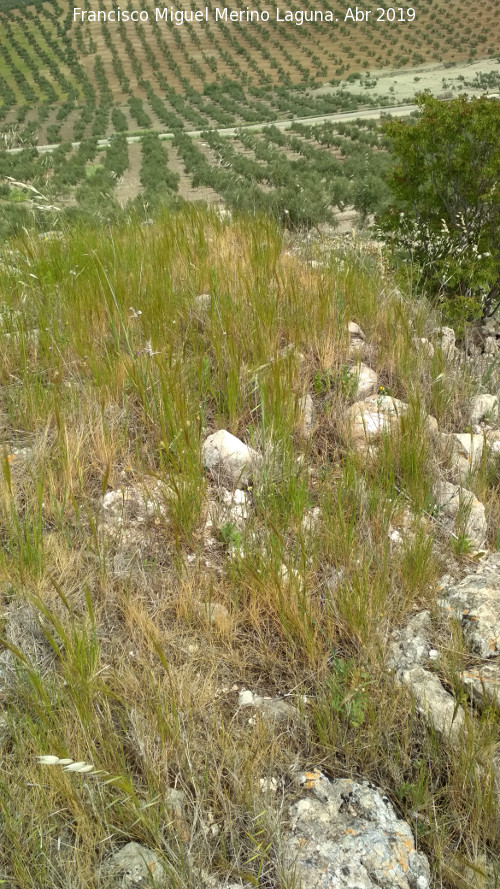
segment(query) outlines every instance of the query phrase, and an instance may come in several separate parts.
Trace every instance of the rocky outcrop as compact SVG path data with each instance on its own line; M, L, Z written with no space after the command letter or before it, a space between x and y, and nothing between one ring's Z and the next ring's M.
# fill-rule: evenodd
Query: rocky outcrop
M460 583L444 588L440 603L443 609L461 622L464 634L472 652L484 659L496 658L500 653L500 554L492 554L482 562L477 571L467 575Z
M429 638L431 627L431 619L430 612L426 610L418 613L411 617L405 626L394 631L389 647L389 653L387 661L388 667L397 671L405 670L424 663L428 659L431 648Z
M500 663L496 662L492 663L480 663L469 667L460 673L460 678L470 697L473 702L480 707L491 705L492 702L500 709Z
M436 674L423 666L435 658L437 654L431 647L429 640L431 629L431 619L429 611L422 611L413 616L404 626L393 633L389 649L387 664L395 673L397 682L407 686L415 701L418 710L430 726L441 735L457 742L465 720L464 710L457 705L455 698L444 688Z
M431 727L440 734L456 743L460 737L460 733L465 723L465 715L462 707L458 706L454 697L444 689L437 675L421 666L415 666L408 670L403 670L398 676L399 680L409 688L419 711Z
M202 446L202 457L204 466L216 481L234 487L247 484L262 462L262 456L226 430L220 430L205 439Z
M471 491L440 479L434 488L434 494L437 516L447 530L457 535L463 534L471 541L472 545L479 549L484 545L487 532L487 524L484 505L479 501Z
M428 889L430 882L430 869L426 857L415 849L413 835L409 825L398 817L388 797L371 784L347 779L328 780L321 772L315 770L302 775L304 794L290 809L291 828L285 836L285 859L289 868L294 870L302 889L404 889Z
M214 602L204 602L196 602L196 610L199 617L208 625L216 629L220 632L225 634L231 629L231 618L228 609L220 603Z

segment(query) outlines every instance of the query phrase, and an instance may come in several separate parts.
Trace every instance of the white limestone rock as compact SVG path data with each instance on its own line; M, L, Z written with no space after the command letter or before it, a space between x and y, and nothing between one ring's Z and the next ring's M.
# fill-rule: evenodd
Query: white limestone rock
M441 442L445 449L450 451L451 461L451 469L454 478L457 482L462 483L467 479L468 475L478 467L480 463L484 447L484 437L482 434L464 433L450 433L452 434L441 433L439 437Z
M408 404L398 399L388 395L374 394L363 401L357 402L350 407L347 414L354 446L356 450L366 451L370 445L377 442L384 432L388 432L397 426L401 417L408 411ZM426 423L429 433L434 435L437 431L437 422L434 417L427 416Z
M312 397L310 393L307 393L298 400L297 422L297 431L301 436L306 437L310 435L313 428L314 420L314 405Z
M226 430L220 430L206 438L202 446L202 457L204 466L216 480L234 487L248 483L262 462L262 456Z
M263 717L274 723L283 723L296 720L299 716L299 712L293 705L282 698L277 697L273 698L269 696L261 696L243 688L239 693L238 704L239 708L253 708L259 711Z
M362 783L349 779L329 780L315 768L303 776L304 795L290 808L290 827L284 838L285 865L296 877L302 889L400 889L428 889L430 882L430 869L426 856L416 851L412 832L408 824L398 817L388 797L366 780Z
M365 364L361 362L354 368L352 372L356 379L356 387L355 398L361 401L377 391L378 385L378 376L376 372Z
M500 653L500 554L495 553L484 559L475 573L470 573L459 583L445 587L439 603L444 610L461 622L465 637L472 651L483 659L496 658Z
M429 656L430 646L429 638L431 630L431 619L430 612L426 610L418 613L411 617L403 627L394 631L391 638L387 663L388 667L397 671L405 670L417 665L421 665L426 662Z
M492 355L496 355L499 349L499 344L495 336L487 336L484 341L483 350L485 354Z
M145 887L156 887L156 889L163 889L167 876L164 868L157 853L136 842L130 842L104 861L101 870L101 886L105 889L145 889Z
M493 663L480 663L469 667L460 673L460 678L462 682L467 690L472 701L480 707L487 706L493 703L500 709L500 663L495 662Z
M366 337L363 331L359 325L353 321L349 321L348 324L349 346L349 356L354 357L361 353L365 346Z
M487 533L487 524L484 505L479 501L471 491L440 479L434 488L434 495L438 517L446 529L456 534L464 534L478 550L484 546Z
M494 422L498 419L498 397L488 394L479 394L473 399L471 409L471 421L474 425L483 422L481 421L490 420Z
M457 705L455 698L445 690L437 676L421 666L417 665L407 670L403 670L397 674L398 680L409 688L419 711L436 732L455 743L459 740L460 733L465 723L465 715L462 707Z
M456 337L453 329L445 326L441 328L438 335L440 340L441 349L443 354L447 359L452 360L456 359L460 353L456 345Z

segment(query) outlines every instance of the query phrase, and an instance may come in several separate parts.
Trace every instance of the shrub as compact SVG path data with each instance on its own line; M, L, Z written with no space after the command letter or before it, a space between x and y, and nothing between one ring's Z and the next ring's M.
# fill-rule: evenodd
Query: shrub
M470 99L463 95L449 102L441 102L423 93L417 99L422 112L417 119L407 122L398 120L386 122L384 126L396 163L388 179L395 200L379 220L382 229L393 234L395 245L411 256L419 280L434 298L443 303L444 313L456 321L488 316L495 312L500 302L500 102L485 97Z

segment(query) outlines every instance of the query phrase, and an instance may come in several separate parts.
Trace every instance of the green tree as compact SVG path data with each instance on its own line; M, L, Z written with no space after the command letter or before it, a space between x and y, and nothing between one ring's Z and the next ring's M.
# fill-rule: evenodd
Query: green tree
M421 110L417 118L409 121L392 120L383 124L395 162L388 178L394 200L378 221L384 231L393 235L395 246L410 254L421 283L442 303L448 317L465 320L493 315L500 303L500 100L483 97L470 99L463 94L451 101L443 102L423 93L417 100Z

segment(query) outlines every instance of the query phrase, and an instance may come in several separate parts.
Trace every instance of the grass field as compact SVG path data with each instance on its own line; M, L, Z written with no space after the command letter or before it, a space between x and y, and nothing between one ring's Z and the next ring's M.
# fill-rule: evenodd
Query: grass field
M245 879L255 886L290 889L279 868L273 823L265 814L278 804L261 793L260 779L275 778L285 801L294 796L290 770L316 765L331 775L361 775L379 784L412 825L418 844L430 857L436 885L452 889L494 886L483 879L499 851L491 773L498 730L498 712L467 707L467 730L458 749L429 731L404 688L395 685L384 664L389 633L417 608L436 610L440 576L454 558L451 541L429 514L429 491L440 466L417 417L430 410L444 431L456 428L480 382L463 365L452 367L438 348L433 358L415 349L412 337L430 335L436 321L426 302L402 297L376 248L346 248L288 237L266 218L223 224L214 213L187 207L146 226L133 222L103 229L77 228L52 241L26 232L1 252L1 408L3 449L0 500L0 586L4 642L3 676L0 880L13 889L95 887L99 863L116 847L133 838L160 853L172 887L199 887L201 870ZM350 400L347 320L362 324L381 384L410 405L414 421L389 435L377 456L368 461L352 449L345 418ZM200 449L205 435L225 427L264 455L264 469L249 492L252 513L245 524L206 525L208 506L218 492L203 470ZM246 687L267 695L287 694L302 715L287 731L237 708L238 689ZM458 627L440 623L438 675L454 689L467 656ZM500 506L498 464L483 461L470 483L487 507L490 545L495 545ZM36 762L40 754L92 763L101 775L74 774ZM420 531L395 547L388 533L405 515L409 497ZM312 438L299 432L300 398L312 391L317 413ZM171 787L184 792L182 814L171 809ZM207 620L207 608L218 604L217 619ZM315 526L308 519L314 506L321 511ZM116 511L105 509L111 492Z
M276 110L274 89L321 83L365 70L413 66L429 62L456 62L496 55L499 47L500 15L494 3L484 4L478 10L462 0L417 3L414 21L390 21L375 11L370 22L344 22L347 6L341 4L324 7L335 15L336 22L305 22L300 26L275 21L272 14L270 22L227 22L215 20L215 6L208 4L209 22L178 25L155 22L154 7L147 3L140 7L149 13L148 22L74 22L71 15L54 0L34 6L4 9L0 14L3 29L1 73L5 90L12 90L14 105L35 105L41 101L69 102L102 104L110 101L125 113L129 125L135 117L128 104L130 97L144 101L146 112L156 124L153 96L164 101L167 111L189 124L193 115L205 115L205 125L217 124L224 113L237 123L253 110L261 116L265 110ZM238 98L216 87L224 77L243 88L245 97L239 108ZM108 12L113 6L107 1L98 8ZM243 3L236 3L227 8L245 10ZM256 3L255 10L266 9L262 3Z

